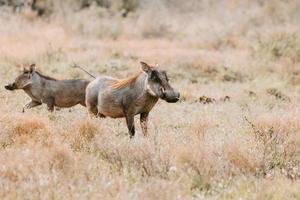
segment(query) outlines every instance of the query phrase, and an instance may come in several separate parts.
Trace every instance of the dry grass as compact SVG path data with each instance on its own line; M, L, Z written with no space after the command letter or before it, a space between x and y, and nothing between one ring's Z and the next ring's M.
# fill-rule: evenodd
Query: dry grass
M28 8L14 12L8 7L0 7L0 82L2 86L13 79L18 72L17 64L34 63L45 74L58 78L92 78L77 69L70 67L73 63L83 66L93 74L104 74L125 78L139 71L139 60L153 64L158 63L168 72L172 85L181 92L181 101L176 104L168 104L160 100L150 115L149 137L144 139L136 118L137 136L130 141L124 119L88 119L85 108L79 106L49 113L44 105L21 114L22 106L29 99L23 91L12 92L0 89L0 199L221 199L300 199L300 136L299 33L299 0L281 1L277 0L267 1L188 1L184 4L180 1L119 1L115 3L104 0L81 9L77 1L55 1L50 5L38 5L49 8L42 17Z

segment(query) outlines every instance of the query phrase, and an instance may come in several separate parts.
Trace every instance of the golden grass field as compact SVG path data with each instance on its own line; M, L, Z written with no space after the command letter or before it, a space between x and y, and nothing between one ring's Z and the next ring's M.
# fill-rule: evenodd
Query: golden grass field
M243 1L239 0L211 1L148 1L142 0L138 8L125 18L113 10L92 6L75 11L57 0L52 14L40 17L29 8L14 12L8 7L0 7L0 159L0 199L153 199L157 200L192 199L300 199L300 4L298 0ZM21 113L23 105L30 99L23 91L6 91L3 86L14 79L18 73L18 64L36 63L38 69L45 74L58 78L92 78L80 70L70 67L74 63L83 66L94 75L103 74L124 78L140 69L140 60L153 64L157 63L168 72L172 86L181 92L181 101L175 104L159 101L150 114L149 137L144 138L136 117L137 136L130 141L124 119L89 119L85 108L80 106L48 112L45 105Z

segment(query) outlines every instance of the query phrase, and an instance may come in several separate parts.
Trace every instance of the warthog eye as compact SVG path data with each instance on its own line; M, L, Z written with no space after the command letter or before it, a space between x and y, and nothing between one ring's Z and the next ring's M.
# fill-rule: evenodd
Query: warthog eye
M161 80L158 75L156 71L154 71L151 73L151 77L150 77L152 81L159 83L161 83Z

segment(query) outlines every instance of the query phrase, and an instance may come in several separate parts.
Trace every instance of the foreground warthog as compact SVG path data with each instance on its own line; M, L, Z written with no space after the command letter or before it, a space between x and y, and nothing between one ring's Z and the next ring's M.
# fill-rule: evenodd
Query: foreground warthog
M54 106L61 107L70 107L79 104L85 106L85 91L87 84L88 86L89 81L80 79L74 80L59 80L43 75L39 72L35 70L35 64L31 64L28 69L24 67L20 75L18 75L14 82L5 86L6 90L11 90L22 89L31 97L31 101L26 104L23 108L23 113L25 109L29 109L41 105L42 103L46 103L49 111L53 112Z
M86 103L89 114L93 114L102 117L107 117L118 118L125 117L131 139L135 135L134 118L135 115L140 114L140 121L142 129L144 135L147 135L147 127L148 115L151 110L158 100L160 98L170 103L178 102L180 94L171 87L168 81L169 81L165 71L160 70L141 61L142 70L143 71L134 76L129 78L120 80L111 77L103 76L98 77L87 86L86 93Z

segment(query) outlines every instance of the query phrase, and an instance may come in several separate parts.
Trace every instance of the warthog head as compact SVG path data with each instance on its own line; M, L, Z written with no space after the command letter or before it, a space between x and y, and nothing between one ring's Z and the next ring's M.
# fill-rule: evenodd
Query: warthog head
M7 85L5 85L5 89L9 90L22 89L23 89L31 85L32 83L32 75L35 70L35 64L32 64L28 67L30 68L23 68L22 72L17 76L13 83L11 83Z
M165 71L157 69L157 67L150 66L147 64L143 62L141 62L142 70L148 75L147 80L147 90L150 95L160 98L170 103L174 103L178 101L180 96L180 93L174 89L173 89L169 83L169 80Z

